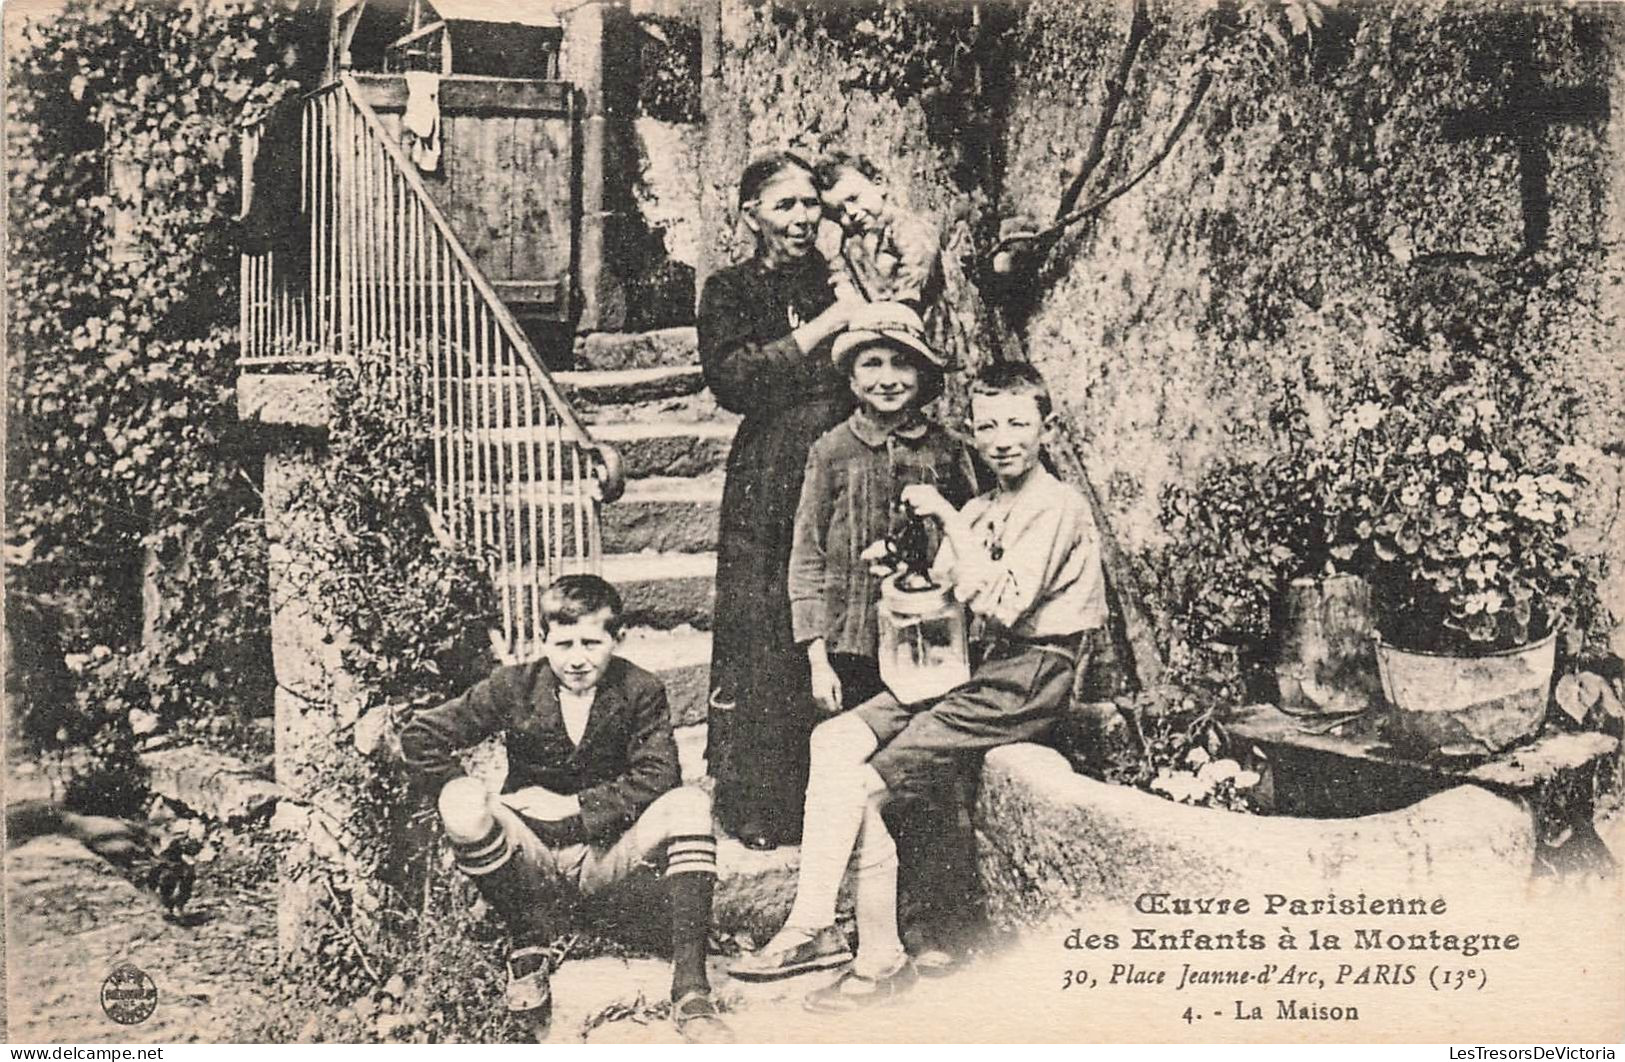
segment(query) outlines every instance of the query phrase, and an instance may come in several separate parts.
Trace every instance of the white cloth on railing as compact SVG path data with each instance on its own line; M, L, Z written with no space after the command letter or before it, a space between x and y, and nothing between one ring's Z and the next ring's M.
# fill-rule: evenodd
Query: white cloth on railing
M402 122L402 141L408 155L422 172L434 172L439 168L441 153L441 126L439 104L440 74L428 71L407 71L405 75L407 97Z

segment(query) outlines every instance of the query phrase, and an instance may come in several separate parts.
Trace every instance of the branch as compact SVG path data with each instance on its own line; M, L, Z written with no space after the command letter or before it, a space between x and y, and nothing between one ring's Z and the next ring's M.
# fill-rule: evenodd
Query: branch
M1131 190L1167 158L1190 125L1211 86L1213 75L1205 70L1197 79L1190 99L1157 152L1127 181L1083 206L1070 210L1045 229L1036 233L1020 233L1005 237L992 247L992 253L1012 250L1021 245L1037 249L1045 256L1052 250L1066 230L1073 224L1097 212Z
M1204 71L1197 80L1191 98L1159 150L1129 180L1095 200L1060 217L1043 236L1057 235L1072 224L1097 211L1131 190L1168 157L1192 121L1212 82L1212 74Z
M1057 210L1057 219L1065 217L1075 206L1091 176L1104 158L1106 140L1115 123L1117 113L1125 96L1129 77L1138 52L1151 27L1144 0L1134 0L1128 36L1114 72L1106 83L1106 93L1100 117L1093 131L1088 149L1078 171L1064 191Z

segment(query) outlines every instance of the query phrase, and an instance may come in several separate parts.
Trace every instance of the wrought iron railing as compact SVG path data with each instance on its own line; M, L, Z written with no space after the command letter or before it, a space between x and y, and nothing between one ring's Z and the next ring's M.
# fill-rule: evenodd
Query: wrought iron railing
M563 572L598 570L602 553L598 505L620 494L619 462L613 450L594 441L537 357L531 343L455 233L412 165L347 74L305 100L302 119L301 209L309 219L309 262L293 270L272 251L242 256L241 359L245 372L304 359L349 360L367 350L381 350L404 364L411 358L419 393L402 396L404 415L419 417L432 438L434 509L439 523L456 540L487 556L501 599L503 633L510 658L532 657L541 637L537 599L546 584ZM245 172L258 147L258 128L244 135Z

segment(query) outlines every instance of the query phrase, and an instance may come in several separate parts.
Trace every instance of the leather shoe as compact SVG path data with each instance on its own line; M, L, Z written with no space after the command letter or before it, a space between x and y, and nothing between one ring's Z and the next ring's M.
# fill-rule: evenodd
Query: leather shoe
M687 1041L693 1043L735 1043L735 1038L732 1031L722 1019L714 1002L708 993L701 991L693 991L685 994L674 1002L671 1017L677 1032Z
M878 976L866 976L851 970L846 971L834 983L810 993L804 998L803 1005L806 1010L817 1013L835 1014L846 1013L873 1006L890 1004L916 984L919 977L912 960L905 955L892 971Z
M836 926L827 926L815 932L782 929L779 935L760 950L737 959L729 968L730 976L743 981L771 981L818 970L831 969L851 961L853 954L844 936Z

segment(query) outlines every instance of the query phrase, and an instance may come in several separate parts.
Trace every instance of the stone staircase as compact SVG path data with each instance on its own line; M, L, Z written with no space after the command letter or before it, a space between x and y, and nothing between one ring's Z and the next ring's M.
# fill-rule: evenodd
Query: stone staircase
M602 506L603 574L622 591L629 624L622 655L660 675L666 685L684 757L684 777L700 777L709 686L710 634L716 564L715 550L724 464L739 418L719 408L703 385L693 328L673 328L650 333L590 335L577 348L581 370L554 375L596 438L615 447L622 456L627 488L620 500Z

